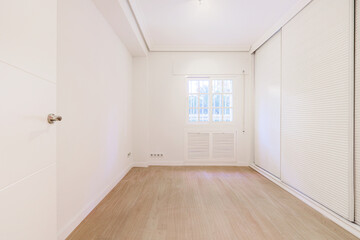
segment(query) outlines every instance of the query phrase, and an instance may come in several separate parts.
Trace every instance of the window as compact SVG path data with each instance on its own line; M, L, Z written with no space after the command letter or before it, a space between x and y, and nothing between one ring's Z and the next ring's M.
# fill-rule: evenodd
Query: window
M192 122L209 122L210 118L209 104L210 92L210 87L209 80L207 79L192 79L188 81L189 85L189 121Z
M233 122L233 84L232 80L203 78L188 78L188 104L189 113L188 118L189 122Z

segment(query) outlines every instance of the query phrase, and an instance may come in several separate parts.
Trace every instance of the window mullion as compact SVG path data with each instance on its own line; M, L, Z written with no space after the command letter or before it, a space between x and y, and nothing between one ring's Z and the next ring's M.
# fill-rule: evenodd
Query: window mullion
M224 108L225 104L224 103L225 101L224 96L223 89L222 87L222 92L221 96L222 98L221 113L221 121L224 122ZM223 87L223 82L225 81L222 81L222 85Z
M221 100L222 98L221 107L221 121L224 122L224 109L225 105L224 92L224 80L221 80L222 87L221 92Z
M210 114L209 119L212 124L213 120L212 115L213 117L212 110L212 106L213 90L213 80L209 80L209 116Z
M198 122L200 122L200 93L197 94L198 100L198 104L197 108L198 116ZM200 88L199 89L200 91Z

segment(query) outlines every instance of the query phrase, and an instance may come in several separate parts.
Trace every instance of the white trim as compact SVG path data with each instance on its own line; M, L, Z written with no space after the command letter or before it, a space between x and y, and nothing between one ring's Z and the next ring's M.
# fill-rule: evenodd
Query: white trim
M149 162L134 162L132 166L133 167L148 167L149 166Z
M241 162L220 162L222 161L204 162L201 161L197 162L181 162L163 161L152 161L154 162L149 162L148 166L249 166L248 162L243 161Z
M356 224L345 219L312 199L298 191L294 189L269 173L252 163L250 167L265 177L285 190L306 204L314 209L327 218L346 230L360 239L360 226Z
M276 33L294 17L306 7L309 3L313 1L314 0L302 0L294 7L287 13L274 25L258 40L252 45L250 49L250 53L253 53L262 45Z
M145 54L145 56L147 56L148 48L142 34L141 29L139 29L137 22L137 20L132 11L132 9L129 3L128 2L118 1L119 4L124 13L127 20L134 34L135 34L138 41L141 46L141 47Z
M146 43L138 26L137 21L128 2L124 0L107 1L97 0L93 0L93 2L96 7L110 26L128 49L132 56L139 57L144 57L148 55L148 49Z
M249 45L152 45L150 49L151 52L249 52L251 46Z
M355 74L355 0L347 0L351 2L350 3L350 25L349 33L350 35L349 39L350 43L349 50L350 55L349 59L350 71L349 75L351 84L350 83L349 92L350 103L349 110L350 118L349 127L349 151L350 155L349 166L349 221L355 221L355 173L354 175L355 167L354 147L355 129L355 124L354 126L355 118Z
M138 26L140 32L141 32L146 45L147 45L149 52L249 52L251 45L162 45L164 44L158 45L154 45L153 42L153 38L152 38L145 20L143 12L140 9L136 0L126 0L132 10L133 14Z
M115 178L113 182L105 188L105 190L101 192L98 196L98 197L91 201L81 210L79 212L73 219L69 221L67 225L65 225L62 229L58 231L58 234L57 239L59 240L63 240L67 238L74 230L87 216L105 197L123 178L132 168L134 166L130 163L125 169L119 176Z
M237 162L236 161L228 162L224 162L221 161L217 162L204 162L206 163L202 162L186 162L185 161L184 166L239 166Z
M137 4L136 0L126 0L127 3L132 12L132 16L135 20L138 30L141 34L144 42L150 52L248 52L253 53L264 43L273 35L279 30L313 0L303 0L301 1L287 13L274 25L259 39L251 45L239 45L235 44L231 45L175 45L157 44L153 44L153 41L149 31L147 29L146 22L144 19L144 15L141 11ZM127 14L128 20L131 17Z
M136 2L136 0L127 0L127 2L131 9L132 10L132 14L134 18L137 23L137 26L142 35L144 41L147 46L148 50L151 51L152 45L152 39L149 32L147 31L147 27L146 22L144 19L144 15L143 13L138 6L138 5Z
M170 161L149 161L148 166L184 166L184 162Z

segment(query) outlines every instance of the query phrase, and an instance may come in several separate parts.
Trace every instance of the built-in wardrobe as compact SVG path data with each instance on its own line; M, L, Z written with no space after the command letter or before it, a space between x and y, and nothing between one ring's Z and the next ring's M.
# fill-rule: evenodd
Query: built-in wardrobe
M360 223L360 57L360 47L354 43L360 41L360 4L358 0L313 0L266 42L254 52L255 110L255 157L254 164L275 177L283 183L349 222Z

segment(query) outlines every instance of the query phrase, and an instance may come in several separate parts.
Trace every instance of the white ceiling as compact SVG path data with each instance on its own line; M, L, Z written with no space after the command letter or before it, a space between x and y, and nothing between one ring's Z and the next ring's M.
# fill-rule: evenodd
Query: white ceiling
M229 51L236 50L249 50L251 45L260 38L285 15L301 1L299 0L206 0L200 5L197 0L128 0L131 6L142 31L147 44L152 51L170 51L219 50Z

